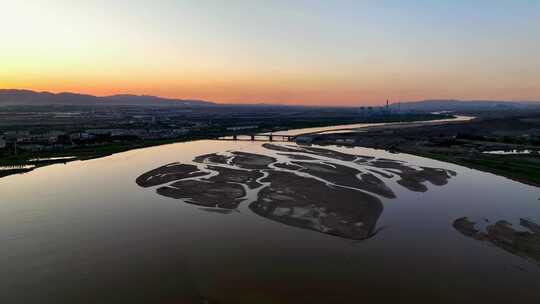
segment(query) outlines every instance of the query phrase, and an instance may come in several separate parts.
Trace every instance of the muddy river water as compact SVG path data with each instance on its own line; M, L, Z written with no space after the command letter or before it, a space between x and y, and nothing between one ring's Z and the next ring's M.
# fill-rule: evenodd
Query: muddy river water
M540 302L540 189L491 174L425 158L364 148L302 146L291 143L274 143L208 140L167 145L130 151L98 159L53 165L0 179L0 303L400 303L405 302L428 303L511 303Z

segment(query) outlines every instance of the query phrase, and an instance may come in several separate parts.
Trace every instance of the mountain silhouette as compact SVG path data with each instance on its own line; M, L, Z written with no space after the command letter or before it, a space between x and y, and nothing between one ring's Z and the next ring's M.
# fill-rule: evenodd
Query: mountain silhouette
M215 106L216 104L208 101L196 100L171 99L145 95L117 95L102 97L84 94L68 93L35 92L30 90L0 89L0 105L30 105L34 106L45 105L78 105L85 106L108 105L152 106L179 106L194 107Z

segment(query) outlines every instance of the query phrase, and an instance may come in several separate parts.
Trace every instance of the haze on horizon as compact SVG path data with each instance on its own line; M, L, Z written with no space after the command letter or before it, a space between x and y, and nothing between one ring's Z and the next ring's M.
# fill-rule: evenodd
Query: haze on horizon
M540 1L464 1L324 1L320 0L276 1L237 0L225 1L193 0L180 1L162 0L151 1L9 0L0 0L1 7L0 16L0 88L18 88L56 92L67 91L100 95L123 93L146 94L168 97L202 99L223 102L243 102L288 103L318 105L346 105L379 104L384 100L411 100L442 98L516 100L540 100Z

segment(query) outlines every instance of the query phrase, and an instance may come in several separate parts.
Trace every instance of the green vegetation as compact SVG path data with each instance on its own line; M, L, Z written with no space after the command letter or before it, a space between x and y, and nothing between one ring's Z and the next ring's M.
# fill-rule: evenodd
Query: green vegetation
M0 167L5 167L0 172L0 177L30 171L36 168L57 163L65 163L76 160L83 160L103 157L117 153L140 148L182 142L215 138L232 135L236 133L247 134L255 134L263 132L341 125L348 124L386 122L400 122L443 119L452 117L448 115L418 114L399 115L359 118L350 118L338 117L295 120L277 119L270 121L253 121L259 128L237 132L228 131L226 127L218 125L207 127L203 130L193 132L186 136L174 139L134 140L119 142L106 142L96 145L67 146L51 150L31 152L18 151L17 156L10 151L4 151L4 154L0 154ZM48 158L72 157L68 159L50 159ZM229 121L228 126L233 122Z
M410 153L429 158L435 159L460 165L474 169L480 170L507 177L511 179L535 186L540 186L540 157L537 157L525 155L482 155L482 157L474 157L454 156L435 153L419 153L407 152Z
M35 152L29 152L0 158L0 167L5 167L0 172L0 177L27 172L31 171L36 168L59 163L65 163L77 160L85 160L103 157L130 150L147 147L174 143L211 138L207 136L192 136L179 139L163 140L144 140L122 143L112 143L99 146L91 146L93 147L84 146L65 149ZM66 159L49 159L52 158L62 158L66 156Z
M520 117L512 117L480 118L465 122L442 124L437 124L398 128L377 128L367 129L364 133L332 134L317 135L313 142L319 144L342 144L348 140L353 145L387 150L406 153L448 162L507 177L517 181L536 186L540 186L540 156L538 152L540 144L540 123L536 119L539 113L533 113ZM534 152L529 154L501 154L483 153L490 151L510 151L512 150L529 150Z

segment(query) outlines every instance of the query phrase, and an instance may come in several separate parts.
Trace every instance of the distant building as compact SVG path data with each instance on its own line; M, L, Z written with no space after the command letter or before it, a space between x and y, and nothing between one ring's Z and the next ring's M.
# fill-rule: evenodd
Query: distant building
M362 115L360 116L365 116L366 114L366 108L363 106L359 108L359 113Z
M4 139L0 139L0 149L5 149L6 145L6 141Z
M227 130L230 131L238 131L243 130L256 129L259 127L256 125L250 125L246 126L242 126L228 127Z
M187 128L182 128L178 129L173 129L173 133L180 135L184 135L189 133L191 131Z
M128 133L126 129L89 129L84 132L90 135L103 135L116 136L120 136L127 135Z
M367 109L367 115L371 116L372 114L373 116L373 108L372 106L368 106Z
M44 138L48 140L49 143L53 143L57 142L60 136L64 136L66 133L62 131L60 131L52 130L43 135Z
M82 132L75 132L70 134L70 138L73 140L86 139L90 139L96 137L93 135L88 134L90 133Z
M30 132L25 130L17 130L15 131L8 131L4 132L4 134L5 138L9 139L13 139L17 141L22 141L27 140L30 136Z
M61 136L66 134L66 132L62 131L54 130L50 130L52 131L48 131L46 134L47 137L56 137Z
M128 130L124 129L113 129L115 130L111 130L110 135L113 136L122 136L129 135L129 134Z
M43 150L45 146L41 144L27 144L25 145L19 145L18 148L22 150L33 152L41 151Z

